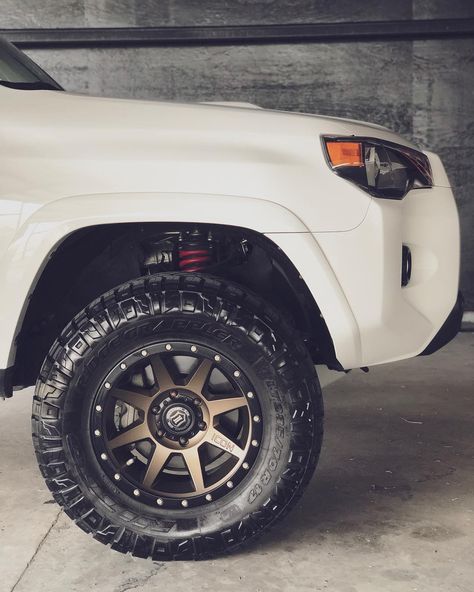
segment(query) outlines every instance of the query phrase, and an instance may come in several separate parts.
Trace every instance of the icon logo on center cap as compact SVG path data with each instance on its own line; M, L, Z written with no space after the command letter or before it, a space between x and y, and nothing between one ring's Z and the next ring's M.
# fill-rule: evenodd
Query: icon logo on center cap
M187 408L180 406L176 406L171 408L166 412L165 416L165 420L169 427L171 429L177 432L181 432L188 429L193 424L193 419L191 413Z

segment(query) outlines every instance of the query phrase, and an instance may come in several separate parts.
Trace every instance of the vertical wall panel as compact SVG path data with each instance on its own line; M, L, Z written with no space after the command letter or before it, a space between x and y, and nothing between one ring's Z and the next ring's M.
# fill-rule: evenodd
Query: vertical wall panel
M2 28L101 26L124 26L209 25L296 22L294 23L375 20L408 19L412 17L412 0L382 0L365 0L359 3L352 0L0 0L0 20Z
M91 27L130 27L136 25L136 13L135 8L137 3L136 0L82 0L86 26ZM157 5L162 2L156 2Z
M289 22L294 23L405 19L411 19L412 4L411 0L384 1L376 0L364 0L363 2L351 0L207 0L162 0L158 2L151 0L136 0L137 24L167 24L179 26L192 25L207 25L273 23Z
M413 0L413 18L422 19L447 18L470 18L474 17L474 2L471 0Z
M1 26L5 28L35 28L58 27L80 27L85 26L84 9L84 0L0 0L0 18Z

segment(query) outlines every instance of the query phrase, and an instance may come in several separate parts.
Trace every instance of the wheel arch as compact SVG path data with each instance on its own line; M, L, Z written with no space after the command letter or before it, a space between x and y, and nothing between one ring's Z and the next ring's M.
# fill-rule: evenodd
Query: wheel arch
M49 261L74 233L90 227L134 223L187 223L232 224L262 233L271 232L307 232L305 225L291 212L284 207L268 200L229 195L158 193L116 193L104 194L73 195L49 202L41 207L34 204L23 204L20 223L0 261L0 275L4 280L2 299L3 312L0 316L0 334L4 337L0 343L0 368L6 369L14 364L16 349L15 340L22 325L29 301Z
M33 370L37 371L38 361L32 353L34 348L25 348L24 341L38 307L48 289L37 292L41 285L47 285L53 271L66 269L72 260L65 258L73 244L88 245L84 252L89 253L91 246L100 235L100 249L104 249L120 235L128 235L131 230L141 232L145 228L187 224L221 227L251 236L280 267L286 283L287 294L295 295L300 317L305 319L300 327L313 327L317 334L323 335L326 362L333 367L340 367L334 352L334 346L328 329L313 295L288 256L266 234L281 236L285 233L310 235L304 225L292 212L270 201L230 196L188 195L184 196L170 195L119 194L114 196L78 196L53 202L34 213L23 226L11 246L6 273L8 284L16 293L15 299L9 298L10 315L3 333L11 336L11 348L1 353L8 362L4 367L14 366L14 385L31 384ZM131 264L121 276L120 267L113 283L104 284L104 291L136 277L140 270ZM47 333L48 329L44 326L35 327L36 334ZM89 299L81 302L84 308L97 294L91 292ZM74 308L64 324L78 311ZM87 240L90 233L94 233L94 241ZM128 254L133 260L133 245ZM42 356L45 348L38 348ZM164 223L163 219L173 221ZM230 219L234 225L227 224ZM92 263L88 262L90 272Z

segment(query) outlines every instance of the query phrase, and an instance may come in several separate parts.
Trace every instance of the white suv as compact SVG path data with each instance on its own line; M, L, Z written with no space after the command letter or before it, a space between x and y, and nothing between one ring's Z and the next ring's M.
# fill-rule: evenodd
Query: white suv
M284 516L300 497L314 470L322 444L323 404L315 365L342 372L435 351L455 335L460 325L458 215L449 182L439 158L382 127L348 120L263 110L248 104L178 104L96 98L67 93L34 63L7 42L0 44L0 394L10 398L14 388L37 384L33 404L33 437L40 468L55 499L81 528L114 549L158 560L208 557L240 548Z

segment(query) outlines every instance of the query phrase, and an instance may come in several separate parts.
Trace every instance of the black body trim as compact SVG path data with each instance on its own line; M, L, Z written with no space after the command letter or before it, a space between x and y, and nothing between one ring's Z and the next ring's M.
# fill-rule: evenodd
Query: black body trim
M280 24L206 26L162 27L83 28L33 29L0 29L0 36L4 36L20 48L105 47L191 45L225 45L295 43L299 42L308 43L327 42L374 41L387 39L400 40L474 37L474 18L455 18L453 19L417 19L413 20Z
M0 369L0 398L8 398L12 397L13 393L13 367L10 367L6 369Z
M442 326L439 331L430 343L420 355L429 355L439 350L456 337L461 328L464 309L463 305L464 301L461 293L459 292L455 306Z

